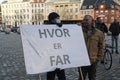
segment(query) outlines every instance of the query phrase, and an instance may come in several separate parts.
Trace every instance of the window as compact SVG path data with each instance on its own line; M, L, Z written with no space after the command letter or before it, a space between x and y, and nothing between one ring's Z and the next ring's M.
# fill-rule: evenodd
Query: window
M29 12L29 9L27 9L27 12Z
M104 5L100 5L100 8L104 8Z
M87 11L87 14L90 14L90 11Z
M73 12L73 9L70 9L70 12Z
M84 14L86 14L86 11L84 11Z
M25 9L23 9L23 13L25 13Z
M105 12L106 16L108 14L108 10L106 10Z
M114 20L114 17L111 17L111 22L115 21Z
M56 7L59 7L57 4Z
M100 13L98 12L100 11L96 11L96 14Z
M68 5L65 5L65 7L68 7Z
M82 6L82 9L86 9L88 7L86 6Z
M43 13L43 9L41 9L42 14Z
M90 4L89 9L92 9L93 7L93 5L91 5Z
M33 8L32 10L32 14L34 12Z
M111 10L111 15L114 15L114 10Z
M107 22L108 20L107 16L106 18L105 16L104 22Z
M75 12L78 12L78 8L75 8Z
M78 6L78 4L75 5Z
M83 14L83 11L81 11L81 14Z
M111 8L114 8L114 5L111 5Z
M32 19L34 19L34 16L32 16Z
M105 11L100 11L100 14L103 14L104 12Z
M37 7L36 3L35 6L36 7Z
M25 14L24 16L23 14L24 18L25 20L26 18Z
M73 17L73 15L70 15L70 19L74 18Z
M63 7L63 5L60 5L60 7Z
M27 19L29 19L29 15L27 15Z
M40 5L43 7L43 4Z
M40 4L38 4L38 7L40 7Z
M75 18L78 18L78 15L75 15Z

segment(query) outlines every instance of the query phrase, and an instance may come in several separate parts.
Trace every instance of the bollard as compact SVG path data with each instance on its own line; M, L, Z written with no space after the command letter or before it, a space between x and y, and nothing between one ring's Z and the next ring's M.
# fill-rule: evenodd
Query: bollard
M41 75L39 75L39 80L43 80L41 78Z
M5 31L6 34L10 34L11 30L10 28L6 28Z
M119 65L120 63L120 56L119 58Z

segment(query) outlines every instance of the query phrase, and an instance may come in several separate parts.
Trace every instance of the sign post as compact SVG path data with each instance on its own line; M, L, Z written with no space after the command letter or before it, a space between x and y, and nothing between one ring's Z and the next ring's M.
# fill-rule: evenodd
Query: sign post
M27 74L35 74L44 73L49 71L53 71L57 68L63 69L68 68L84 66L90 65L89 59L87 51L85 44L83 35L81 27L76 25L63 25L62 28L60 28L55 25L24 25L20 27L22 41L24 54L25 60L25 64L27 72Z

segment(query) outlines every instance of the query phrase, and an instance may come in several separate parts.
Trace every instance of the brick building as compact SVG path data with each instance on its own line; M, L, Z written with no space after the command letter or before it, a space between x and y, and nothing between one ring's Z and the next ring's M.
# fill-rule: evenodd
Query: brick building
M103 21L107 24L109 24L115 20L113 19L117 19L120 20L120 5L115 2L112 0L98 0L95 6L95 9L94 18L101 17Z
M101 18L103 21L104 22L109 25L112 21L113 22L114 19L118 19L120 22L120 5L116 2L113 0L84 0L83 5L82 4L81 10L82 12L80 13L87 13L83 15L85 15L89 13L90 16L91 15L95 18L93 19L96 19L97 17L101 17ZM91 13L90 15L90 11L92 13L92 15Z

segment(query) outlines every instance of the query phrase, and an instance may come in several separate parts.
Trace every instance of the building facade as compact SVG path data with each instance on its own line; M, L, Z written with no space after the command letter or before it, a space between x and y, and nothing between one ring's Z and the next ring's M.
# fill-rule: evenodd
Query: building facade
M49 13L53 12L57 12L60 16L61 20L76 20L80 19L80 8L83 1L84 0L8 0L3 2L2 1L1 7L2 19L2 23L6 25L7 26L18 26L24 24L42 24L44 20L47 20L48 18Z
M8 1L4 2L1 4L2 12L2 23L3 23L7 26L12 26L10 25L15 26L23 24L29 24L31 19L30 16L31 12L30 9L31 7L28 1L24 2L20 1L16 2L12 2L12 0L9 1L11 2Z
M45 10L46 7L45 2L47 0L31 0L30 2L31 10L30 8L31 14L31 18L30 22L32 22L32 24L42 24L44 22L45 16L46 12L45 14L46 10L45 12L46 8Z
M2 17L1 8L1 4L0 6L0 24L2 24Z
M60 16L61 20L73 20L80 19L80 8L82 4L83 0L51 0L47 2L46 5L46 19L47 21L47 17L49 13L55 11L53 12L57 12Z
M94 5L96 0L84 0L80 10L80 18L82 18L86 15L92 15L90 16L94 17Z
M44 9L45 11L44 7L45 9L44 1L46 0L38 0L32 1L34 0L29 1L25 0L21 0L17 1L19 0L15 1L13 0L9 0L4 2L1 4L2 20L2 23L6 25L7 26L12 26L10 27L14 26L18 26L22 24L40 24L40 23L43 19Z
M114 20L114 19L118 19L120 22L120 5L119 5L117 0L116 1L112 0L91 0L87 1L89 0L84 0L83 4L81 8L80 12L84 14L85 15L80 16L83 17L83 16L88 14L89 15L92 15L94 18L95 20L97 17L101 17L102 21L108 25L112 23ZM87 13L88 9L90 13L91 10L92 14L90 14Z
M99 0L97 3L96 7L95 8L95 13L94 17L97 18L97 17L101 17L101 18L103 21L104 22L108 25L112 23L114 20L114 19L118 19L120 22L120 5L116 2L113 0Z

